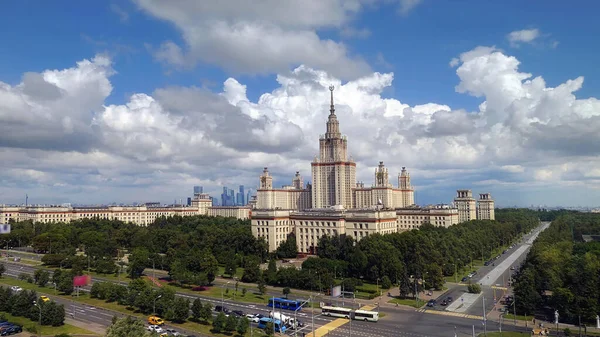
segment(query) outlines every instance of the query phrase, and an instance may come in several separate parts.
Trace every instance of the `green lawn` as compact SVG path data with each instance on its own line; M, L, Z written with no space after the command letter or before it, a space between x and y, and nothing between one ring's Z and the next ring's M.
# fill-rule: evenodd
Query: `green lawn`
M236 277L240 280L243 274L244 268L238 267L236 270L234 277ZM225 277L227 276L223 276L225 271L225 270L224 266L219 266L218 269L218 273L217 275Z
M22 326L24 331L28 331L31 327L35 327L36 331L37 331L43 335L54 335L63 333L74 334L84 334L98 336L90 331L74 326L66 324L58 327L46 326L41 326L36 322L31 321L27 318L13 316L8 313L0 312L0 314L4 319L8 321Z
M418 305L415 299L405 299L395 298L393 299L388 301L388 303L392 303L396 304L409 306L413 307L418 308L422 307L425 303L425 301L421 300L418 301Z
M505 313L503 316L505 320L514 320L516 316L517 321L518 320L520 320L524 321L528 320L528 321L532 320L533 317L532 316L514 315L509 313Z
M512 332L508 331L510 332L487 332L486 336L489 337L530 337L531 335L530 333L518 332ZM477 336L479 337L483 337L485 333L481 333Z

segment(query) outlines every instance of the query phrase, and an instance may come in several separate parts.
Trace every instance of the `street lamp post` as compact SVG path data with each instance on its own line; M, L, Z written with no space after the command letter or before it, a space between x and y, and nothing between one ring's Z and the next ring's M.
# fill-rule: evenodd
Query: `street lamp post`
M304 305L308 303L312 303L309 297L309 300L305 301L301 304L299 308L297 308L294 312L294 325L295 323L294 330L294 336L297 336L298 321L297 320L297 311L301 309Z
M156 282L156 278L155 271L156 271L155 266L155 260L152 258L147 258L152 261L153 269L153 278L154 282Z
M162 296L163 295L158 295L155 299L154 297L153 306L153 314L156 314L156 308L155 310L156 300L157 300L161 298Z
M224 291L223 289L228 286L229 283L231 283L231 281L228 281L224 286L222 289L222 302L221 311L224 312Z
M33 301L34 306L37 306L39 310L39 321L40 331L41 331L42 319L42 309L38 302L37 301ZM41 336L41 332L38 335L39 336Z

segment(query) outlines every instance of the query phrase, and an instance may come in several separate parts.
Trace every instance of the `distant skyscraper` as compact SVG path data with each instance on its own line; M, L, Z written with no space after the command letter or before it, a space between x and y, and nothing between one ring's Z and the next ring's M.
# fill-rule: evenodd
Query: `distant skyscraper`
M191 206L192 200L191 196L190 198L189 196L187 199L187 206Z
M239 191L237 194L237 205L244 205L248 202L247 201L245 194L245 189L244 185L240 185L239 187Z
M195 186L193 187L194 193L194 194L198 194L203 193L203 187L201 186Z

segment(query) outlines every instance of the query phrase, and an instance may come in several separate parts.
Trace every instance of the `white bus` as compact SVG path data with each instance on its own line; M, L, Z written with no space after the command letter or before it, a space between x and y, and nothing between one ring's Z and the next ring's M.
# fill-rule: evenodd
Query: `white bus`
M326 306L322 306L324 307L321 307L323 317L324 316L336 317L345 318L350 318L352 314L352 309L339 307Z
M355 310L352 315L353 320L360 320L364 321L377 322L379 318L379 316L378 312L362 310Z

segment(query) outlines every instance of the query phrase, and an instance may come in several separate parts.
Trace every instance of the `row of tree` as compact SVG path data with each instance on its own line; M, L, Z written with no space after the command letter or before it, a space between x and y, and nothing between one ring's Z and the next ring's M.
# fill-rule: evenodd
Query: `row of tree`
M121 285L109 282L94 282L89 296L110 302L117 302L117 303L146 314L157 314L174 323L183 323L189 319L193 321L208 324L212 320L213 332L222 332L229 333L236 331L241 335L245 334L250 325L248 319L244 317L239 318L232 314L227 317L222 313L218 314L213 320L212 313L213 306L208 302L202 303L200 299L196 298L190 306L190 301L184 298L175 296L175 292L171 289L162 288L157 290L151 287L145 282L140 279L130 281L128 286Z
M514 285L515 299L515 308L518 314L539 314L554 319L554 311L558 310L561 322L578 323L580 318L582 322L596 323L596 315L600 314L600 242L584 242L583 235L600 235L600 214L564 212L558 214L548 229L541 233L534 243L521 269L516 273Z
M268 245L262 238L258 239L252 235L249 220L239 220L231 218L200 216L182 217L160 217L148 226L140 226L115 220L95 219L83 219L68 223L33 223L29 221L14 223L10 234L3 236L3 244L13 247L33 246L34 251L45 254L41 261L48 266L74 268L78 273L86 269L105 274L124 272L123 256L127 255L129 262L126 272L130 278L138 278L146 267L154 267L169 271L172 278L184 284L188 283L201 285L210 284L217 274L219 264L228 267L228 271L233 274L238 266L245 265L248 258L264 262L268 256Z
M65 314L64 306L52 301L45 302L41 300L35 291L30 291L24 290L17 292L12 291L9 287L0 287L0 312L7 312L14 316L25 317L35 322L39 322L41 312L41 325L59 326L64 324Z
M401 295L406 296L413 293L415 282L418 290L431 288L442 289L445 276L451 276L476 259L488 260L493 257L494 251L516 240L539 224L539 212L522 209L501 209L496 211L496 221L476 220L459 224L448 228L436 227L430 224L422 225L419 230L383 235L371 235L356 242L349 236L323 236L318 243L317 252L319 258L309 258L303 264L301 269L290 267L277 269L273 260L264 274L259 271L258 260L246 259L243 280L249 282L256 282L262 277L267 284L276 286L309 289L328 289L335 283L335 279L345 279L345 285L350 291L363 280L384 285L393 283L399 284ZM296 241L291 234L288 240Z

